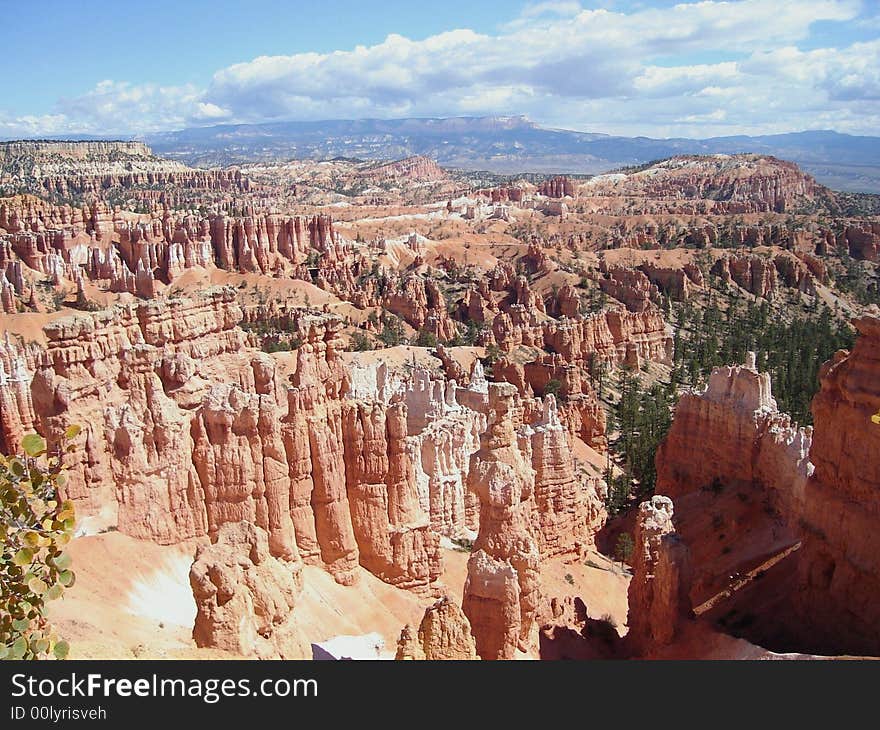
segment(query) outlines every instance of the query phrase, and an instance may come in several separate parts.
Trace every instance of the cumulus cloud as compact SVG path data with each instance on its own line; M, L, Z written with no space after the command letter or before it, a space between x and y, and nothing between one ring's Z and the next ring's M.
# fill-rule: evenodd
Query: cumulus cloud
M490 35L463 28L416 41L394 33L378 44L331 52L259 57L218 70L205 88L102 81L84 95L59 101L56 114L41 118L0 114L0 135L6 130L148 131L214 123L299 119L309 120L378 117L525 114L542 123L600 131L661 135L777 131L821 125L859 132L875 131L880 109L880 40L852 44L847 47L800 50L816 21L861 22L863 5L856 0L742 0L734 2L707 0L631 12L583 8L576 1L553 1L528 4L519 16Z

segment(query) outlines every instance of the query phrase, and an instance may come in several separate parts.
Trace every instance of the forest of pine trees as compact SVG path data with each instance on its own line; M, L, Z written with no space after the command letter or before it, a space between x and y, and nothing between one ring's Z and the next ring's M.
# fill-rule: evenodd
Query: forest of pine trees
M671 378L673 386L692 385L705 381L713 367L743 363L747 351L756 351L758 371L770 371L774 395L781 409L802 425L812 424L810 404L819 387L818 370L837 350L852 348L855 333L848 326L836 321L827 307L822 306L818 311L797 313L787 321L772 312L769 303L744 302L733 297L723 310L713 298L701 312L686 304L677 309L675 325L675 359Z
M675 326L675 355L669 383L657 382L649 386L643 384L639 373L623 368L618 379L619 398L613 406L611 423L618 436L611 446L622 471L617 477L605 476L609 485L608 510L613 514L625 509L635 497L636 503L653 494L656 480L655 455L671 424L674 406L680 389L703 383L714 366L743 363L748 351L757 352L757 370L771 372L773 392L781 409L802 425L812 424L810 404L819 387L818 373L820 366L838 350L852 348L855 334L849 327L835 320L828 308L798 313L786 321L772 311L769 303L729 299L723 309L713 297L706 306L699 309L687 303L677 306L673 319Z
M656 480L655 455L660 442L664 439L671 424L675 392L672 386L658 382L644 389L637 374L624 368L619 379L620 397L612 411L612 423L618 435L613 447L615 452L619 455L623 474L609 482L609 509L613 513L625 507L631 494L635 494L639 500L653 493Z

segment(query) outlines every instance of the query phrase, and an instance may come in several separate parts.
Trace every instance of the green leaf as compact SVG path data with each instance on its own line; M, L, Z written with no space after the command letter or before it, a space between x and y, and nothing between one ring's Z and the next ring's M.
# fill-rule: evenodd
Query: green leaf
M13 644L10 651L12 658L19 659L23 657L27 651L28 645L27 639L24 637L19 637Z
M56 643L53 650L55 655L57 659L62 660L68 656L70 647L68 643L62 640Z
M12 627L15 631L19 632L23 632L27 630L30 626L30 621L26 619L16 619L12 621Z
M33 457L38 456L46 450L46 442L44 438L37 433L25 435L22 440L22 447L27 455Z
M42 638L32 642L33 649L36 654L40 655L45 653L49 649L50 643L48 639Z
M17 459L13 459L10 463L9 468L10 472L16 477L20 477L24 475L24 467L21 462Z
M13 558L13 563L18 566L26 566L31 563L33 556L33 552L27 548L23 548L16 552Z
M52 558L52 564L60 570L65 570L70 567L72 561L70 555L65 553L62 553Z
M58 578L58 582L63 586L68 587L72 586L75 580L75 576L73 572L69 570L65 570L59 574Z
M62 596L64 590L62 586L55 584L50 587L45 596L46 600L49 601L56 600Z
M81 427L77 424L73 424L66 429L65 434L65 439L71 440L77 437L81 431Z

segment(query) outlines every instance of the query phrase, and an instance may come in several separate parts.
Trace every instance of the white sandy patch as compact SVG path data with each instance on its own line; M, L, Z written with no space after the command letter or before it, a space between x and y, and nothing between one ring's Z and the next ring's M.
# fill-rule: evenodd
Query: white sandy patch
M193 558L185 554L165 555L160 564L142 569L136 577L133 576L132 586L125 598L125 610L134 615L164 623L189 627L193 626L196 614L196 607L189 580L189 573Z

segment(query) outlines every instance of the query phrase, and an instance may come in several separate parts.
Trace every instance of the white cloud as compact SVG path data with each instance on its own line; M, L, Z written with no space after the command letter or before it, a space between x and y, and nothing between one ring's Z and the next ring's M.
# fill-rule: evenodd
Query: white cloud
M579 2L565 0L555 1L551 1L532 3L527 4L521 14L521 18L533 18L548 15L552 15L564 17L570 17L578 14L583 9Z
M853 131L875 131L880 109L880 40L853 44L843 49L798 50L816 20L859 22L861 4L855 0L742 0L738 2L703 1L626 13L603 9L583 10L578 2L563 1L528 4L519 17L491 36L463 28L416 41L393 33L379 44L332 52L260 57L217 70L206 89L104 81L82 96L59 101L57 113L46 117L0 116L0 135L11 129L27 130L148 131L224 121L501 114L525 114L546 124L624 133L663 135L807 128L817 123Z

